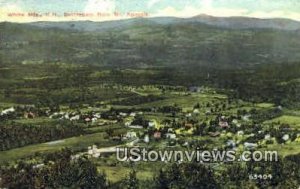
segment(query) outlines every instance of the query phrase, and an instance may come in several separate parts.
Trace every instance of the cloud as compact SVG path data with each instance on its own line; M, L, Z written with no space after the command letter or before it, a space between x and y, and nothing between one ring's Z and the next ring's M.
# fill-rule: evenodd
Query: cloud
M88 0L86 4L83 8L82 12L66 12L70 15L66 16L62 15L54 16L47 16L43 14L42 17L36 17L28 16L28 12L24 11L18 4L6 4L0 6L0 21L19 22L25 22L48 21L80 21L84 20L97 21L118 20L128 18L126 15L117 16L113 15L116 10L116 4L114 0ZM9 16L9 13L20 13L25 15L23 16ZM87 16L77 16L77 13L81 14L85 12Z
M217 1L213 0L199 0L198 3L191 4L181 7L175 7L170 5L158 10L154 6L163 0L149 0L145 6L154 10L157 10L156 12L151 12L148 14L152 17L165 16L169 16L180 17L185 18L195 16L201 14L205 14L215 16L225 17L234 16L241 16L261 18L287 18L300 21L300 12L285 9L281 6L277 5L274 9L270 11L257 9L252 11L250 7L237 8L239 7L229 7L224 4L219 4L219 6L215 6ZM74 16L66 17L62 16L58 17L32 17L26 16L22 17L14 16L8 16L9 13L21 13L28 14L22 7L19 1L10 2L4 0L0 0L0 21L21 22L48 21L59 21L82 20L100 21L109 20L115 20L129 18L125 14L117 17L112 14L116 11L116 4L120 1L114 0L87 0L85 5L82 8L82 12L87 13L106 13L110 13L110 16L100 16L82 17ZM256 2L260 6L266 4L265 0L260 0ZM219 0L219 2L228 2L228 0Z
M173 7L169 6L165 8L158 11L157 13L152 15L154 17L161 16L161 17L165 16L182 17L189 17L194 16L198 14L199 14L199 10L193 7L187 6L184 9L178 10Z
M212 0L205 0L201 2L200 6L197 7L193 6L185 6L185 7L181 9L177 9L171 6L169 6L157 11L156 13L152 15L152 17L163 16L170 16L186 18L195 16L201 14L205 14L213 16L223 17L240 16L250 17L261 18L286 18L300 21L300 13L291 11L273 10L275 11L251 11L245 8L235 8L217 7L213 7L212 4Z
M160 10L155 14L152 16L168 16L181 17L186 18L194 16L201 14L205 14L215 16L225 16L223 17L232 16L240 16L248 12L246 9L239 9L219 8L213 8L209 2L206 2L203 6L199 8L190 6L187 6L182 9L179 10L174 8L174 7L169 6L165 8Z
M212 6L212 2L213 4L212 0L202 0L200 4L201 6L201 8L205 8L205 9L213 7Z
M14 21L14 19L13 18L9 16L9 14L14 13L23 13L25 14L24 10L17 4L9 3L7 4L5 4L0 7L0 21ZM18 18L16 19L22 19L20 18L16 17Z
M279 10L275 11L277 10L268 12L259 11L255 11L250 13L244 16L252 17L263 18L286 18L300 21L300 13L296 12L288 12Z
M148 9L149 8L154 7L152 6L160 2L162 0L150 0L147 4Z
M88 1L84 9L84 12L89 13L95 13L99 12L104 13L111 13L115 11L116 5L114 0L88 0Z

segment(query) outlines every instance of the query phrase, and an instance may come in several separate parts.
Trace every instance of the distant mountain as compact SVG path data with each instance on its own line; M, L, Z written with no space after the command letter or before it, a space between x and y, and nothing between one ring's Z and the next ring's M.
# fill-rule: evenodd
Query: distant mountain
M80 21L58 22L36 22L28 23L28 25L34 26L42 28L55 28L67 30L86 31L91 31L89 32L98 31L104 31L114 29L120 29L128 27L135 25L141 24L145 25L146 24L152 25L154 24L165 25L183 22L185 21L184 19L173 17L159 17L155 18L135 18L122 20L108 21L99 22L87 21Z
M299 22L283 19L262 19L235 17L222 18L200 15L192 18L175 18L171 17L155 18L138 18L125 20L101 22L82 21L78 22L40 22L21 24L4 22L0 24L1 32L0 55L0 63L31 63L54 62L79 63L92 63L106 66L127 67L152 66L166 66L173 67L177 65L181 67L191 67L195 65L207 65L215 67L249 67L264 64L299 62L300 58L300 29Z
M190 18L163 17L147 18L137 18L122 20L113 21L95 22L90 21L52 22L38 22L28 23L32 26L37 26L43 28L57 28L66 30L87 31L101 31L115 29L120 29L132 26L138 24L148 24L169 25L181 23L191 23L198 24L196 23L205 24L217 27L233 29L271 29L291 31L300 30L300 22L292 20L275 18L276 19L262 19L246 17L215 17L203 14Z
M300 28L300 22L294 21L294 20L278 18L270 19L262 19L246 17L215 17L207 15L202 14L189 19L188 18L189 21L198 22L214 26L215 26L238 29L259 28L279 29L282 30L299 30Z

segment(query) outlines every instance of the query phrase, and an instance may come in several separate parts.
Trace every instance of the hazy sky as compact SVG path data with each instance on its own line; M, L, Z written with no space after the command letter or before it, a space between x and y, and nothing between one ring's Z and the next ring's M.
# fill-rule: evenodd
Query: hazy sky
M200 14L207 14L215 16L242 16L262 18L288 18L300 21L300 0L0 0L0 21L26 22L44 20L58 21L67 20L89 20L98 21L129 18L133 14L129 15L126 13L139 13L133 16L140 15L153 17L160 16L190 17ZM31 12L35 12L42 15L42 17L37 17L27 16ZM63 13L76 13L74 15L66 17ZM78 15L76 14L78 13L89 13L89 15ZM113 14L115 12L122 13L117 16ZM49 12L54 14L47 15Z

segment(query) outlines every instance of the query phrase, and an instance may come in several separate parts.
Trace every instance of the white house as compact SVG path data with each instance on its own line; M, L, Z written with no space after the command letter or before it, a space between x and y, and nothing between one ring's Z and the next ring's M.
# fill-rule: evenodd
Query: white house
M45 164L41 163L42 164L33 165L32 168L35 169L41 168L45 166Z
M232 122L232 123L236 125L237 123L238 125L238 120L237 119L233 119Z
M205 113L206 115L210 115L211 113L210 109L209 111L208 109Z
M94 117L95 118L99 118L97 119L101 118L101 114L99 113L97 113L93 115Z
M289 140L289 138L290 138L288 134L286 134L281 138L285 141Z
M134 138L138 137L137 136L137 133L132 131L130 131L126 133L125 138L129 139Z
M249 121L251 116L252 115L247 114L247 115L242 116L242 120L245 121Z
M168 133L173 133L174 132L173 128L168 128Z
M144 140L145 143L149 143L150 141L149 135L145 135Z
M182 146L188 146L190 144L186 141L185 141Z
M265 140L270 140L271 139L271 135L270 134L266 134L264 137Z
M127 121L126 123L125 121L125 126L128 127L130 126L132 122L131 121Z
M148 126L151 127L155 127L155 125L156 125L154 121L150 121L149 123L148 121Z
M176 139L176 134L172 133L167 133L166 136L167 139Z
M94 146L89 146L88 149L88 155L92 157L96 158L100 157L100 151L99 153L96 145L92 145Z
M120 112L119 115L123 117L127 116L127 113Z
M186 114L186 117L191 117L192 115L193 114L190 113Z
M232 140L228 140L226 143L227 146L230 147L235 148L236 147L236 143Z
M130 115L131 117L135 117L137 115L135 114L137 113L134 112L130 113Z
M70 113L66 113L64 116L64 119L70 119L69 114Z
M72 117L71 116L70 121L76 121L80 119L80 115L76 115Z
M94 117L93 119L92 117L92 123L95 123L97 120L98 119Z
M248 149L253 149L257 147L258 145L255 143L251 143L245 142L244 145L245 148Z
M58 117L60 114L61 113L56 112L49 116L50 120L51 119Z
M15 108L13 107L11 107L11 108L3 110L1 113L1 115L4 115L15 112Z
M130 127L128 128L137 129L143 129L143 126L139 125L131 125L127 127Z
M194 109L193 112L193 114L199 115L200 113L199 109Z

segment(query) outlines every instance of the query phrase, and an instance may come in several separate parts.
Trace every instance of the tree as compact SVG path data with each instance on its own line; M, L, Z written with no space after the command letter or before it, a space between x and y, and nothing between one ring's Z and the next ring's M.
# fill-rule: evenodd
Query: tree
M78 165L79 173L78 178L79 176L79 184L80 188L87 189L92 189L96 188L103 189L107 188L107 182L105 174L98 174L97 172L97 168L92 162L85 158L82 158L78 160Z
M175 163L170 166L165 169L167 170L160 170L159 175L158 177L154 178L155 182L155 188L168 189L183 189L187 188L198 189L210 189L219 188L216 186L218 186L214 176L212 170L201 164L197 163L175 164Z
M108 184L105 175L97 173L97 168L95 164L86 158L82 157L77 160L71 160L72 151L68 149L64 149L61 151L57 152L47 155L44 161L44 166L39 168L33 166L33 164L25 162L20 162L15 166L11 166L1 167L0 173L1 183L0 187L7 188L77 188L88 189L92 188L101 189L108 189Z
M106 134L110 137L114 134L114 130L112 128L108 128L105 132L106 132Z
M139 182L136 176L136 172L133 168L126 179L125 178L124 184L125 188L130 189L138 189L139 187Z
M194 105L194 109L199 109L200 108L200 104L198 103Z
M155 185L157 189L168 189L169 187L169 182L165 173L161 168L158 175L158 176L154 178Z

